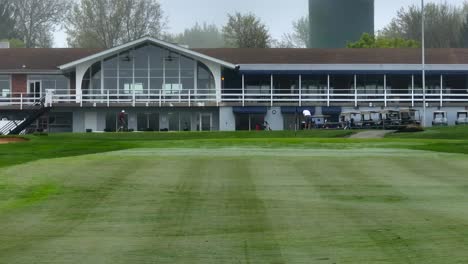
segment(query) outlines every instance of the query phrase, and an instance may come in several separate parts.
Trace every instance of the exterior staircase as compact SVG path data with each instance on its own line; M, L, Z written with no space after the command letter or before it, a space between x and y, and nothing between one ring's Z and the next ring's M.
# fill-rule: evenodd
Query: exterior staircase
M26 129L32 125L39 118L46 113L50 111L50 107L47 107L44 103L46 97L42 97L36 104L30 106L30 107L24 110L32 112L28 117L23 120L19 121L10 121L0 128L0 135L20 135L26 133Z

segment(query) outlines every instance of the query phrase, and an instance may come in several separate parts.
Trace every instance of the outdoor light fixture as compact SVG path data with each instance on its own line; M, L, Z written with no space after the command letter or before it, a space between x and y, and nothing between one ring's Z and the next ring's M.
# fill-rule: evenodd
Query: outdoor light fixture
M128 55L124 57L122 57L122 61L129 62L131 61L131 57Z
M164 59L169 62L175 61L173 60L177 58L177 57L172 56L172 53L171 53Z

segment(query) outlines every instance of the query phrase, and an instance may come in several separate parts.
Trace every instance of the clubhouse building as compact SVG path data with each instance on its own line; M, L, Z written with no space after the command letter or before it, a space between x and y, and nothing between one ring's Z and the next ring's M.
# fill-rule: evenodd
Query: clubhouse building
M324 118L329 122L339 122L340 113L354 111L376 111L384 109L423 108L423 95L421 53L418 49L192 49L146 37L108 50L82 49L0 49L0 118L5 126L11 121L29 120L33 126L51 132L117 131L119 124L120 112L125 109L126 129L137 131L218 131L254 130L267 121L272 130L294 130L303 110L307 109L315 116ZM468 49L428 49L426 71L426 125L430 125L434 111L444 110L448 113L449 124L454 124L457 111L465 110L468 105Z

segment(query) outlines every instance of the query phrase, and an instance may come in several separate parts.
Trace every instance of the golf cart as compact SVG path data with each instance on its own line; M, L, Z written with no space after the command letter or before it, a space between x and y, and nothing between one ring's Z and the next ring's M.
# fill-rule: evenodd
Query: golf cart
M316 128L325 128L327 121L328 123L327 117L328 119L328 116L322 115L316 115L312 116L312 123L315 129Z
M455 125L468 125L468 111L458 111L457 114L457 119L455 123L457 124Z
M410 108L402 108L404 109L400 109L401 123L403 125L421 125L421 117L418 110Z
M432 124L434 126L448 126L447 112L443 111L435 111L433 115L433 119Z
M377 127L382 123L381 116L380 112L374 111L362 111L361 114L361 126L364 128L375 128Z
M384 129L387 128L391 128L389 129L395 128L399 128L401 125L401 115L400 111L394 110L388 110L388 109L380 112L380 113L382 117L382 125Z
M347 129L351 129L356 127L356 117L361 115L361 112L353 111L349 112L342 112L340 115L340 121L342 128Z

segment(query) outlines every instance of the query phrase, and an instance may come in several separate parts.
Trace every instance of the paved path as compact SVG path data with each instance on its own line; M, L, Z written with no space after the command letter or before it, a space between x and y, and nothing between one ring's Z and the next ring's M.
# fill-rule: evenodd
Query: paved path
M388 134L396 131L386 130L370 130L372 131L368 131L360 132L351 136L350 138L363 139L383 138Z

